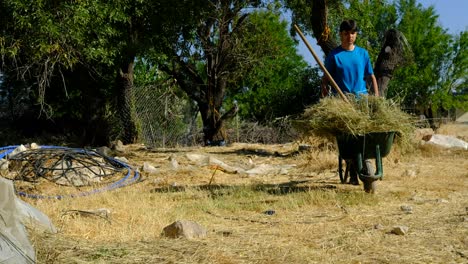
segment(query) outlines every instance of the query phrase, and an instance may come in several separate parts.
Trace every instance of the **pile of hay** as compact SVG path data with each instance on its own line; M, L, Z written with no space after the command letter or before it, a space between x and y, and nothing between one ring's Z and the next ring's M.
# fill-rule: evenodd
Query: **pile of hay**
M361 135L373 132L379 132L396 131L399 136L404 140L410 140L415 129L412 123L412 117L406 113L400 110L398 105L381 97L369 96L362 96L361 98L349 97L350 104L337 97L330 97L322 99L319 103L307 108L301 118L296 124L297 129L307 135L313 135L322 136L333 139L336 135L343 134Z

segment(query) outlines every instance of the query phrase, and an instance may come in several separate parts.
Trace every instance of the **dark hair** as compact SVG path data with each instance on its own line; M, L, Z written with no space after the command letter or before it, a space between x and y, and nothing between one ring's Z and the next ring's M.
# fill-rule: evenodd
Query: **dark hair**
M358 31L357 24L355 20L349 19L350 20L345 20L341 23L340 28L340 32L345 31L349 31L354 32Z

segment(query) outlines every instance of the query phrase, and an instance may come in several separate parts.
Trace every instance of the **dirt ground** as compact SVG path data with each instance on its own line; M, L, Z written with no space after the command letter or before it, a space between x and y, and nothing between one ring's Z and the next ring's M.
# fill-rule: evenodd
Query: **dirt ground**
M362 183L358 186L340 183L337 170L338 166L336 147L331 143L316 141L305 147L298 143L274 145L233 144L229 146L167 149L148 149L141 145L126 146L125 152L119 154L127 158L129 164L140 170L145 162L155 167L155 173L142 172L142 181L120 189L87 197L56 201L27 199L28 201L48 215L60 231L56 234L34 233L33 240L37 251L39 263L468 263L468 150L444 148L419 143L414 152L402 155L397 146L383 159L384 179L377 183L377 192L373 194L364 193ZM207 237L198 239L172 239L161 236L162 229L173 222L181 219L195 221L207 229ZM65 213L73 209L88 210L106 207L110 211L109 218L73 216ZM441 128L440 132L467 140L468 125L459 124L453 127Z

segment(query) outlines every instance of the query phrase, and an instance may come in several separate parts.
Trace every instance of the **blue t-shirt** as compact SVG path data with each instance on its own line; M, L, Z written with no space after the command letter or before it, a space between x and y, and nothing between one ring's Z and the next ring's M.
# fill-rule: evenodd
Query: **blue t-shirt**
M325 66L344 94L345 93L352 93L356 95L361 94L367 94L365 77L373 74L373 70L367 50L357 46L356 45L352 51L345 50L340 46L331 51L331 52L327 57L325 61Z

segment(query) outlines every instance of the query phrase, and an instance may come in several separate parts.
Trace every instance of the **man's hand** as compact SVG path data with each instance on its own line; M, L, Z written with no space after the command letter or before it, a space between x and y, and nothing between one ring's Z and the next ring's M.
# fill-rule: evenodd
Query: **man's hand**
M321 89L321 97L323 98L327 96L328 96L329 92L328 85L328 79L324 76L323 78L322 76Z

